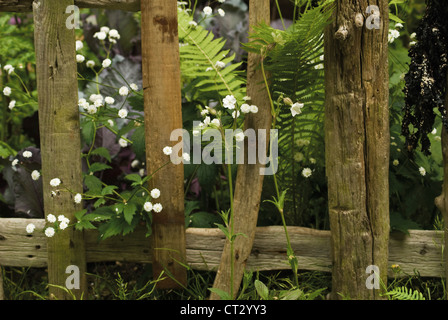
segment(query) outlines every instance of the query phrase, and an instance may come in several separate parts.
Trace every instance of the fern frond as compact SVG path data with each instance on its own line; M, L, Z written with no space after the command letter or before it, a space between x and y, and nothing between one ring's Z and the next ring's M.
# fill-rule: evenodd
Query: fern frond
M245 96L245 81L238 69L242 63L233 63L235 55L228 56L230 50L223 50L225 42L222 38L215 39L212 33L198 25L194 26L190 25L192 18L190 15L184 12L179 12L179 39L181 43L180 48L181 70L183 81L188 84L185 91L191 94L188 98L192 100L198 99L203 100L212 99L216 100L227 95L233 95L240 100ZM221 69L216 64L219 60L227 66Z
M300 194L297 186L300 180L304 162L296 160L295 155L301 151L307 159L311 157L318 158L323 156L324 134L323 126L324 118L324 72L319 68L323 63L321 57L323 53L323 38L324 28L328 25L332 11L331 0L326 3L304 12L298 21L286 31L275 30L264 23L254 27L254 32L250 34L250 42L244 46L247 51L265 54L264 66L268 72L271 92L273 101L280 101L288 96L293 102L300 102L305 104L300 115L292 117L289 107L284 106L277 117L279 160L278 181L282 190L290 190L287 195L285 210L298 216ZM305 147L297 146L296 141L304 138L311 143Z
M425 300L425 298L422 293L416 290L409 289L404 286L400 286L402 287L397 287L390 291L389 291L383 295L389 296L388 297L392 300Z

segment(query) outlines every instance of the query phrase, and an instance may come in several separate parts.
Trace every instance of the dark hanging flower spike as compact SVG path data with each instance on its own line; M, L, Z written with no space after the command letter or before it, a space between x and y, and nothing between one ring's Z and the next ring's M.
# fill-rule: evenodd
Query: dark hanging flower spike
M448 44L448 7L445 0L426 0L427 5L426 12L416 32L417 43L409 49L409 54L411 61L408 72L405 77L406 85L404 89L405 97L404 115L402 125L402 133L406 138L407 147L409 151L416 149L419 142L421 143L421 149L426 155L430 155L430 142L428 135L433 129L435 117L434 108L438 108L441 114L443 125L448 129L448 124L444 102L446 91L447 64Z

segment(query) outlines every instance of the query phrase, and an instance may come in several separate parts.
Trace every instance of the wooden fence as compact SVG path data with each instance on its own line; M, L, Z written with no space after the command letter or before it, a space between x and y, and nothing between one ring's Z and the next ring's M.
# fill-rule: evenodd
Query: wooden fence
M51 196L51 190L48 180L59 176L70 190L82 190L82 177L80 167L79 128L74 31L66 28L66 6L73 5L89 8L118 9L132 11L142 11L142 41L146 131L147 163L156 166L161 158L162 147L166 145L171 131L182 126L181 112L179 70L178 62L179 56L177 29L177 1L155 0L78 0L45 1L41 0L0 0L0 11L34 12L40 127L42 140L41 151L43 157L44 205L46 214L61 211L74 222L74 213L79 209L68 194L56 201ZM156 182L162 193L171 196L163 199L165 216L155 219L153 236L149 239L145 237L143 229L124 237L116 237L99 242L97 231L65 232L50 239L40 234L27 235L25 228L28 223L34 223L38 229L44 226L44 219L0 219L0 266L48 267L49 282L64 286L66 278L65 269L68 265L77 265L84 276L87 262L122 261L154 264L155 274L167 267L180 283L186 283L186 269L175 261L184 261L195 270L216 270L223 261L226 239L219 229L184 229L182 166L167 166ZM244 233L252 236L236 245L236 251L240 253L237 270L281 270L290 268L287 262L284 228L276 226L255 228L258 210L251 210L250 216L239 216L236 220L251 221L242 225ZM442 253L443 232L411 230L409 237L402 234L392 234L389 243L389 264L398 264L404 272L412 274L416 270L423 276L442 277L444 268ZM300 270L317 270L331 272L332 265L330 232L297 227L288 227L292 247L297 255ZM269 1L250 0L251 25L266 20L269 15ZM257 57L252 55L250 65L253 69L248 72L248 87L257 92L260 76L255 69ZM268 129L270 113L266 112L264 116L251 123L254 127ZM259 194L250 198L251 204L242 199L240 206L259 208ZM241 174L241 185L249 184L251 172L259 172L252 169ZM52 288L53 292L58 298L67 298L63 291ZM250 190L261 190L262 179L258 179L256 188L252 185ZM165 280L161 287L171 287L176 284ZM84 291L85 286L73 292L78 296ZM227 279L226 270L222 270L221 277ZM62 162L65 168L56 170ZM243 214L244 209L234 211ZM69 151L63 146L72 146ZM160 248L171 250L156 250Z

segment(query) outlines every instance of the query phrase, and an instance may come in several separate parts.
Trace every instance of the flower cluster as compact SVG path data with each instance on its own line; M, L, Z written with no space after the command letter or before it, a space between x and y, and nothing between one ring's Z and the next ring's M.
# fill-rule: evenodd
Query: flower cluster
M46 218L47 225L43 231L46 236L50 238L54 236L57 232L61 230L65 230L69 225L70 221L68 218L63 215L58 215L58 217L52 214L48 214ZM29 223L26 227L26 231L28 234L32 234L35 230L36 228L35 224L31 223Z

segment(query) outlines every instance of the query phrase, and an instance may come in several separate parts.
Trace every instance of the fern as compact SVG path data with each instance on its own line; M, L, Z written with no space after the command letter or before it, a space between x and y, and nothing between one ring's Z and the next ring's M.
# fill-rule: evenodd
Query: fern
M400 286L402 287L397 287L390 291L389 291L383 295L390 297L389 298L392 300L425 300L425 298L422 293L416 290L409 289L404 286Z
M293 118L288 106L283 106L277 118L277 128L279 132L279 166L278 177L281 190L289 189L286 201L288 211L294 212L296 217L299 210L299 201L298 187L299 181L305 179L299 176L304 167L309 165L305 159L314 158L323 158L324 132L324 71L320 68L323 63L321 57L323 53L323 31L329 22L332 11L332 1L326 1L323 5L307 10L287 31L276 30L265 24L256 26L250 36L251 42L245 46L248 51L261 53L266 52L265 68L268 72L273 102L281 101L281 97L288 97L294 102L304 103L303 113ZM295 156L300 151L304 156L304 161L296 161ZM301 146L296 143L305 140L310 143L306 146Z
M216 100L227 95L233 95L240 101L245 95L245 81L238 69L242 63L236 63L232 64L235 55L228 56L230 50L223 50L225 42L222 38L215 39L213 34L199 25L194 26L190 24L192 17L184 11L179 13L179 28L181 71L183 81L186 85L184 92L189 94L188 98L191 100L199 99L200 100ZM219 61L223 62L227 67L221 69L215 65Z

